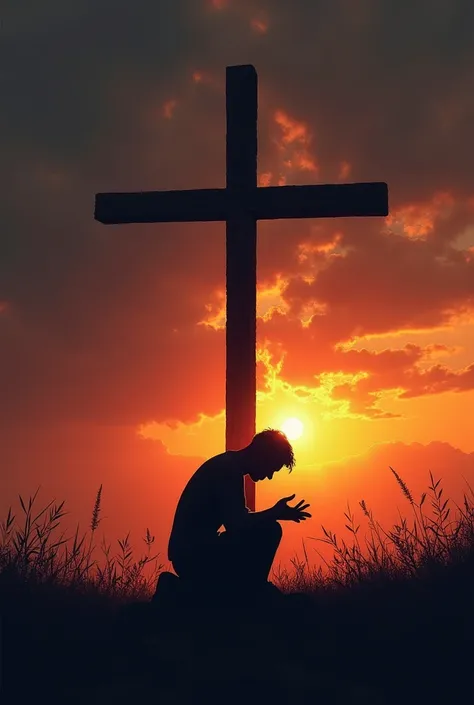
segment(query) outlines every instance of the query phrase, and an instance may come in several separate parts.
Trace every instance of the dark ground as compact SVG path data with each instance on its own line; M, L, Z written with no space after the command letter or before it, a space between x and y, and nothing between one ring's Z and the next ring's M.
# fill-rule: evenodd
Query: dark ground
M80 705L136 703L159 704L291 703L304 700L309 703L365 705L399 705L474 702L473 658L474 654L474 581L471 566L458 566L426 579L322 593L312 598L286 595L265 608L261 605L238 609L198 606L191 621L183 606L173 610L164 603L138 603L118 610L109 600L70 595L58 590L32 590L24 586L0 590L3 644L3 681L2 700L4 704L40 703Z

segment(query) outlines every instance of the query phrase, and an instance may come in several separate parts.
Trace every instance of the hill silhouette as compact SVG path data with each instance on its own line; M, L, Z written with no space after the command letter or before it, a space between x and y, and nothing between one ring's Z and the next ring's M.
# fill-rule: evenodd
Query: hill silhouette
M295 553L295 547L300 547L303 534L310 562L320 561L313 550L316 546L308 537L323 537L321 526L331 529L339 534L346 534L344 513L348 505L362 523L361 531L365 530L359 502L363 499L383 524L391 525L399 519L399 511L404 515L409 512L409 508L390 470L390 466L402 477L417 501L426 490L430 470L436 479L442 478L445 495L460 504L467 487L463 477L474 486L474 453L466 453L448 443L435 441L426 445L419 443L406 444L401 442L383 443L372 446L366 453L308 470L297 469L298 492L311 503L313 518L307 522L303 531L297 526L286 527L277 560L283 564L289 561ZM265 503L276 500L280 493L295 486L296 477L283 475L278 481L279 487L261 487ZM301 558L301 549L297 548L297 553Z
M361 492L367 500L372 499L377 502L398 494L392 478L388 470L390 466L399 472L417 497L425 490L427 475L430 470L436 477L442 477L447 491L451 496L458 494L463 484L462 477L472 477L474 472L474 453L466 453L448 443L434 441L426 445L419 443L406 444L398 442L381 444L372 446L365 455L350 457L341 462L327 464L318 471L318 480L331 480L331 492L335 495L356 495L361 498Z

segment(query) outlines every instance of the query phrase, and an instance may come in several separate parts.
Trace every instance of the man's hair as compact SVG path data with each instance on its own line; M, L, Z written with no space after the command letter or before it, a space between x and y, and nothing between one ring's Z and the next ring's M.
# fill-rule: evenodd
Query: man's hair
M274 429L268 428L254 435L250 445L260 453L271 455L282 466L286 466L291 472L295 464L295 459L293 449L287 437L282 431Z

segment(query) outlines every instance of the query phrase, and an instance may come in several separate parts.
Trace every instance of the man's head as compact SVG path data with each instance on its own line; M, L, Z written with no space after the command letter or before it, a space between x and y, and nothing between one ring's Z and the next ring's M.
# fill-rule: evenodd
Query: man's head
M279 430L271 429L267 429L255 435L252 441L245 450L247 461L248 473L252 480L256 482L265 478L272 479L274 473L278 471L285 465L291 472L294 466L295 461L293 449L285 434Z

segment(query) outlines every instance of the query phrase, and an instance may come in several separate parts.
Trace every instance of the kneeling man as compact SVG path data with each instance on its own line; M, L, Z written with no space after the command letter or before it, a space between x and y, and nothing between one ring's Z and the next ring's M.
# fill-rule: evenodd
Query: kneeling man
M245 504L244 476L248 474L255 483L271 477L285 465L291 472L295 462L292 446L282 432L270 428L255 435L251 443L239 451L227 451L209 459L198 468L185 487L177 506L168 547L168 556L178 576L184 580L217 584L227 583L243 589L256 588L267 583L271 567L282 536L282 529L278 522L286 520L300 522L311 516L305 510L310 506L302 500L292 507L288 505L295 495L283 498L272 507L260 512L250 512ZM219 533L223 525L226 531Z

